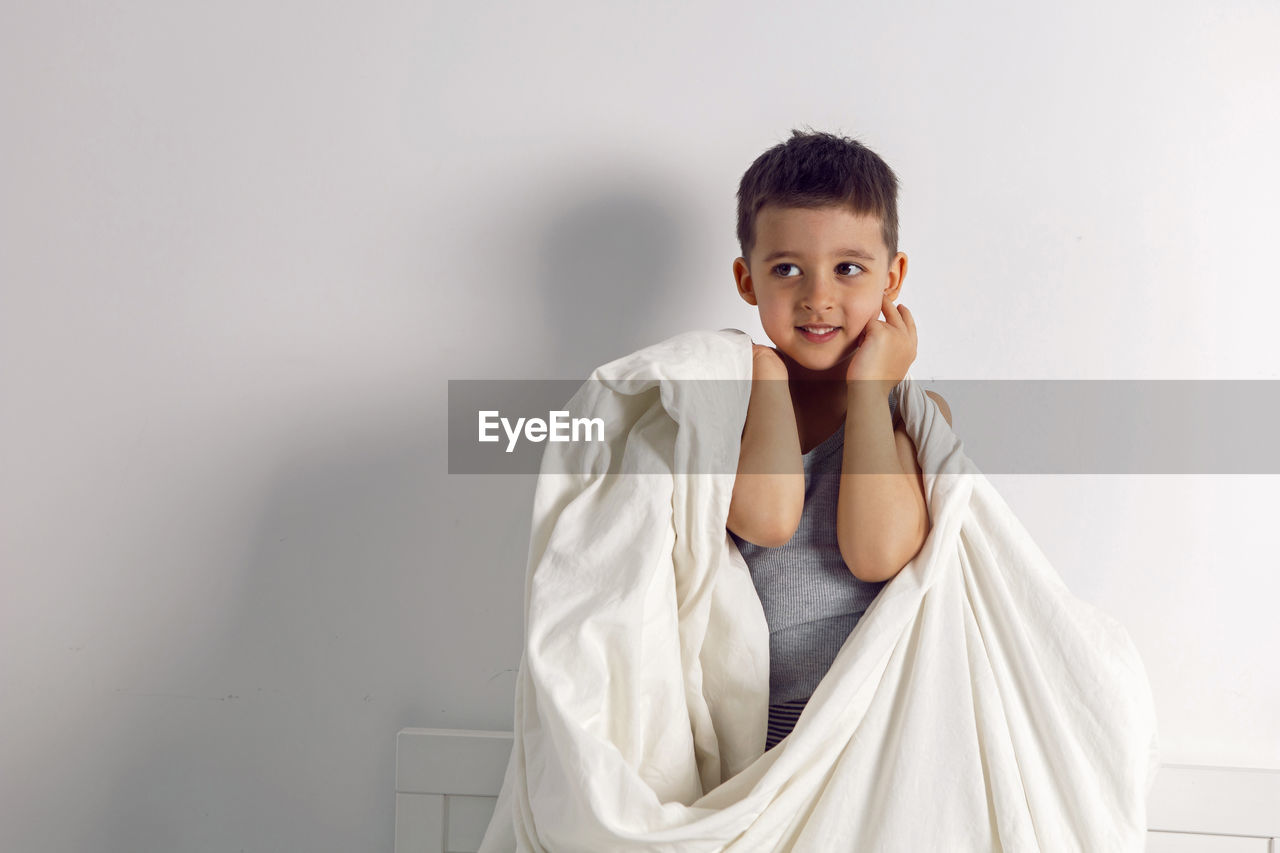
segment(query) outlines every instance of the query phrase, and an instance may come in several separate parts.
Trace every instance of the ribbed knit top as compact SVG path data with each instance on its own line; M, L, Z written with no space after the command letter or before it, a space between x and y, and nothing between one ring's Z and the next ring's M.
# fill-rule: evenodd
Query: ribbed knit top
M828 670L846 639L885 582L868 583L853 576L841 556L837 536L837 514L845 428L843 423L831 436L802 456L805 479L805 495L801 521L791 540L777 548L757 546L729 532L745 561L762 602L770 633L770 705L809 698ZM896 393L889 396L890 412L896 412Z

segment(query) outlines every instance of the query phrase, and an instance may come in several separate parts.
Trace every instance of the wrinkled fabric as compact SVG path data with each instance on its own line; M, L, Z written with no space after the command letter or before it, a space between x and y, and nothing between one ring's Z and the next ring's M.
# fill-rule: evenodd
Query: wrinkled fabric
M606 418L605 443L547 444L534 500L525 594L525 644L516 681L513 751L480 853L601 851L1142 851L1145 844L1146 798L1158 766L1156 722L1143 662L1121 624L1072 594L994 488L965 455L962 443L910 373L897 387L900 414L918 450L932 527L920 553L885 586L849 636L788 738L764 752L769 680L768 627L748 570L725 528L752 375L752 340L740 330L686 332L597 368L565 409Z

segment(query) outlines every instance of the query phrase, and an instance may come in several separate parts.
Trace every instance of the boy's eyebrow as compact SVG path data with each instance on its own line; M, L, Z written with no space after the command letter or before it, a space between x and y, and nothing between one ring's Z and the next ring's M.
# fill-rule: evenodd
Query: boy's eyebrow
M860 249L846 248L838 251L837 255L841 257L855 257L863 260L872 261L877 260L874 256ZM771 253L764 258L762 263L766 263L779 258L787 256L796 256L801 253L789 250L780 250Z

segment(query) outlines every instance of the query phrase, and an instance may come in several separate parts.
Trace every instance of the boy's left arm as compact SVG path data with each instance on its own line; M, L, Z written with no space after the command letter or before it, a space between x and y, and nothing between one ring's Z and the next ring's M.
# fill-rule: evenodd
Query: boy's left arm
M893 538L888 542L874 543L865 524L859 526L858 521L874 521L856 510L841 520L844 525L852 522L852 528L863 527L862 535L850 530L852 540L862 545L861 563L854 575L870 583L890 580L915 557L923 546L931 525L928 515L922 472L919 466L914 443L903 427L895 427L893 433L895 448L902 473L910 478L913 487L907 490L888 489L883 491L892 494L896 505L891 507L878 506L874 525L879 533L892 532ZM945 420L952 425L950 407L941 396L932 391L925 391L938 406ZM875 565L868 565L867 553L878 553ZM863 499L877 500L868 494L862 494ZM884 523L885 513L894 523ZM873 544L879 544L879 548L869 548Z

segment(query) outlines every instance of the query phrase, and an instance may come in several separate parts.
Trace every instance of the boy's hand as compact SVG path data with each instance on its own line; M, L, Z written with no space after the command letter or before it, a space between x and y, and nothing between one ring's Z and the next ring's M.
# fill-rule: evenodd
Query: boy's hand
M785 364L774 348L753 343L753 379L780 379L785 380L789 377Z
M917 353L918 336L914 319L907 308L895 304L886 294L882 298L882 311L887 321L881 321L878 316L872 318L863 331L861 342L847 368L846 376L848 380L871 381L880 383L885 397L904 378Z

